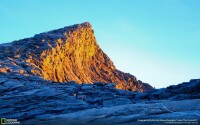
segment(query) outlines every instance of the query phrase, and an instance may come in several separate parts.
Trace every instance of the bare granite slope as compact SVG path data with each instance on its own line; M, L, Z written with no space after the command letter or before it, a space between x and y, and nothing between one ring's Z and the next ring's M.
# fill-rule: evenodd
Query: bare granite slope
M191 124L198 124L200 119L200 79L192 80L189 82L166 88L143 93L116 89L114 84L97 83L91 84L77 84L74 82L69 82L66 84L60 84L43 80L45 79L34 76L24 76L23 74L9 73L0 73L0 118L17 119L23 124L38 125L44 124L53 125L67 125L65 124L75 125L79 124L84 125L111 125L115 124L120 125L130 125L134 124L138 125L165 125L167 123L180 121L184 119ZM152 122L144 122L141 120L151 120L156 120Z
M102 51L98 45L94 36L94 31L89 23L83 23L44 33L38 34L31 38L24 39L0 45L0 118L13 119L19 120L21 124L36 125L42 125L46 124L51 125L64 125L68 124L73 125L102 125L111 125L115 124L120 125L130 125L134 124L141 125L147 125L186 124L199 124L200 116L200 79L193 79L178 85L173 85L166 88L158 89L154 89L148 84L143 83L130 74L122 72L116 69L109 57Z
M117 84L116 88L135 91L140 91L140 92L153 90L153 88L148 84L136 79L136 77L130 74L122 72L116 69L109 57L104 53L98 45L95 38L93 29L90 24L86 22L87 23L78 24L47 32L35 35L34 37L20 40L0 45L0 71L5 73L9 72L13 72L26 75L26 76L33 75L39 76L47 80L63 83L64 82L74 81L77 83L92 83L96 82L113 83Z

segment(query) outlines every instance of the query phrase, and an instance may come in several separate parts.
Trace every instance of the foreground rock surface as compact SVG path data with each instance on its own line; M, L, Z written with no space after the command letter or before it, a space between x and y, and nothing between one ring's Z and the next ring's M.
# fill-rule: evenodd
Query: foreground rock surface
M59 123L64 124L71 122L69 123L75 124L81 121L83 125L84 124L90 124L99 125L104 124L109 125L118 124L122 125L127 124L127 125L134 124L142 124L141 120L149 119L154 120L152 119L166 120L165 122L157 122L155 121L151 123L156 124L167 124L167 118L169 122L171 118L172 120L177 119L181 120L182 119L189 119L194 122L192 123L194 124L198 124L198 119L200 119L200 100L198 99L199 100L195 100L173 101L169 101L167 100L159 101L152 103L141 103L131 104L119 106L115 106L110 108L104 107L100 109L90 109L74 113L72 113L61 115L55 115L48 118L51 119L61 119ZM49 122L51 123L55 122L53 120ZM194 108L193 106L191 107L190 105L194 105ZM145 124L150 124L149 122Z
M33 76L27 76L11 73L0 73L0 83L1 87L0 92L0 117L5 118L14 118L19 120L25 124L81 124L103 124L140 124L144 123L138 120L142 119L185 119L183 118L192 119L200 119L200 102L199 91L200 80L191 80L190 82L186 83L164 89L160 89L146 93L142 93L123 90L116 89L114 84L99 83L89 84L77 84L74 82L69 82L66 84L60 84L44 80L41 78ZM156 98L155 94L163 95L167 92L172 96L162 98ZM191 87L191 92L187 89ZM171 91L167 91L170 88ZM187 90L187 93L183 91Z

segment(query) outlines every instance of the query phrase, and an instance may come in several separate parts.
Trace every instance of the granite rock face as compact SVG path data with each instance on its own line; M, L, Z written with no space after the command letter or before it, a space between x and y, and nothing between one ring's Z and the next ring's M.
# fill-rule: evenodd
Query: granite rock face
M176 85L172 85L166 88L164 88L160 89L145 93L145 91L142 95L138 95L138 97L136 98L140 99L157 100L164 99L177 100L194 99L200 99L200 79L194 79L187 82L185 82L181 84Z
M24 76L23 74L13 73L0 73L0 83L1 87L0 92L0 117L5 118L14 118L19 120L23 124L37 124L35 125L44 124L62 124L60 125L70 124L74 125L79 124L84 124L99 125L103 124L107 125L118 124L124 125L125 124L143 124L139 119L189 119L200 119L200 104L199 95L200 91L191 91L187 93L183 90L191 86L196 90L199 85L199 80L192 81L175 86L174 86L173 90L170 86L171 91L178 93L180 98L176 98L176 94L171 93L171 96L162 99L155 98L155 94L158 93L162 95L166 94L165 89L160 89L150 92L143 93L116 89L114 84L99 83L89 84L78 84L75 82L69 82L66 84L61 84L45 80L35 76ZM156 122L153 124L162 124L160 123ZM165 122L161 123L165 125Z
M98 82L111 83L115 83L117 88L121 89L144 92L142 91L150 91L154 89L151 86L136 79L136 77L130 74L122 72L116 69L109 57L104 53L98 45L95 38L93 29L90 24L86 22L86 23L79 24L39 34L38 34L31 38L28 38L0 45L0 72L6 73L11 72L27 75L39 76L47 80L58 82L67 82L74 81L77 83L91 83Z
M52 125L57 124L62 125L70 124L75 125L79 124L94 125L102 125L100 124L111 125L115 124L122 125L134 124L143 125L145 119L161 119L165 120L159 123L156 121L150 123L164 125L172 121L166 121L166 119L188 119L194 121L186 121L192 124L198 124L200 119L200 79L194 79L190 81L160 89L154 89L149 85L138 80L132 75L117 70L109 58L100 48L97 44L91 25L88 23L83 23L44 33L38 34L33 37L0 45L0 118L17 119L23 124L38 125L45 124Z

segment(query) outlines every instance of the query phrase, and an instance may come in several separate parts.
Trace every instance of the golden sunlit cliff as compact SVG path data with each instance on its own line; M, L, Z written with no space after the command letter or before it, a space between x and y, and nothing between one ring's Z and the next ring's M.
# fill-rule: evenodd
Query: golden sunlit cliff
M35 35L34 37L12 42L8 44L2 44L0 47L0 58L4 58L9 65L8 66L5 62L1 62L0 71L7 72L17 72L21 74L28 75L37 75L43 77L44 79L62 83L65 82L74 81L77 83L92 83L96 82L113 83L117 84L116 88L136 91L140 91L140 92L152 90L153 88L148 84L142 82L136 79L136 77L130 74L122 72L116 69L109 57L104 53L98 45L95 38L93 29L90 24L86 22L81 24L74 25L60 29Z

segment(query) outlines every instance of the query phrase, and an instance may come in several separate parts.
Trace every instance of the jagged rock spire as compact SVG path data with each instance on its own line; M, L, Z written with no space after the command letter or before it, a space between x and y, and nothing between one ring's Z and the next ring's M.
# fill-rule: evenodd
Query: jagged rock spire
M115 83L117 84L117 88L135 91L145 91L152 90L152 87L148 84L143 83L137 80L136 77L130 74L122 72L116 69L109 57L104 53L98 45L96 41L92 27L88 22L83 23L74 25L51 31L38 34L31 38L24 39L10 43L9 45L0 45L0 54L1 66L8 69L1 70L7 72L17 72L21 74L28 75L37 75L42 77L47 80L58 82L65 82L74 81L78 83L92 83L96 82ZM7 63L5 66L5 62Z

